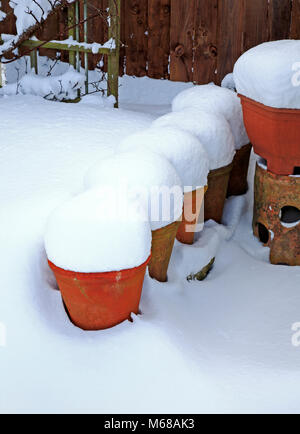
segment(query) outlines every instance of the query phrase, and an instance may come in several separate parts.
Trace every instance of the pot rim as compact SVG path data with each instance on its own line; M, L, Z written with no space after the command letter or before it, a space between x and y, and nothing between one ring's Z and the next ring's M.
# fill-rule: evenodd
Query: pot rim
M91 279L108 278L114 278L117 274L121 273L123 278L129 277L134 274L139 270L147 266L151 259L151 253L146 261L139 265L139 266L128 269L118 270L120 271L98 272L93 272L89 273L73 271L71 270L66 270L62 268L57 266L52 262L48 258L48 263L53 272L71 278L83 278L83 279L87 278Z

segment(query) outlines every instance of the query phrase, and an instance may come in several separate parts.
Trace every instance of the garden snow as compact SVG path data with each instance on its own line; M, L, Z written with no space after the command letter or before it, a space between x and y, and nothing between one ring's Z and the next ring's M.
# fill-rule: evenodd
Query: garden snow
M111 187L106 190L90 190L77 196L61 205L51 214L47 223L45 237L45 246L48 259L58 267L68 270L85 273L118 271L137 267L146 261L151 251L151 233L147 215L140 201L127 195L120 195L118 190Z
M195 135L172 126L162 128L154 126L150 128L127 137L120 145L119 150L123 151L140 149L143 150L146 148L163 156L168 159L170 163L174 166L182 180L185 192L191 191L199 187L207 185L207 177L209 170L209 162L207 153Z
M105 158L100 161L90 168L85 177L85 188L95 188L108 189L112 188L129 197L136 197L143 205L149 217L150 226L152 230L156 230L168 225L179 219L182 215L183 199L183 192L181 180L175 169L167 159L153 152L143 149L139 149L135 152L128 152L115 155L109 158Z
M187 109L183 111L171 112L161 117L154 121L152 125L155 127L166 127L173 128L177 127L183 130L193 134L198 138L203 145L209 157L209 169L212 170L220 168L229 165L233 160L235 153L235 141L229 124L224 117L220 115L194 109ZM198 160L194 162L198 165Z
M234 79L238 93L265 105L276 108L300 109L300 40L281 40L264 43L251 49L242 55L235 64L234 71Z
M207 112L218 115L223 115L225 119L229 122L235 141L235 147L237 150L250 142L246 132L243 120L243 114L240 99L235 92L226 88L217 86L213 84L209 84L207 85L197 85L178 94L174 99L172 105L173 111L185 112L183 111L190 108L203 112Z
M77 90L83 87L85 80L85 76L75 71L71 65L66 73L59 76L42 77L34 74L25 74L17 83L8 84L0 90L0 94L10 96L19 93L25 95L34 95L42 97L49 100L56 100L60 101L65 100L71 100L78 97Z

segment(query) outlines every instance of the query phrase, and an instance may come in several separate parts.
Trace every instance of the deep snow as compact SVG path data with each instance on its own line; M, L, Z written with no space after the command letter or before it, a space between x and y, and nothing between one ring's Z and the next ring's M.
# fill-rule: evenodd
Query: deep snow
M156 153L141 148L134 152L129 152L117 153L111 157L102 159L91 167L84 176L84 184L87 189L92 188L99 188L103 191L107 191L112 193L112 200L115 196L115 202L119 202L122 204L123 200L133 198L141 203L146 211L147 219L152 230L156 230L166 226L181 218L183 205L183 187L181 178L172 164L164 157ZM165 206L164 195L164 191L174 192L171 207ZM124 246L123 256L125 255L128 247L127 242ZM134 234L129 244L133 244ZM120 210L125 211L124 204Z
M188 132L175 127L164 126L166 127L152 127L126 137L120 144L117 151L122 152L134 151L148 149L165 157L174 166L182 180L185 192L191 191L200 187L207 185L207 178L209 170L209 157L201 143L194 134Z
M1 177L0 252L2 269L0 321L7 329L7 345L0 348L0 412L7 412L295 412L299 412L300 394L300 349L292 346L292 324L300 320L299 267L272 266L268 262L268 251L253 237L251 228L252 202L252 188L245 198L236 198L228 200L225 218L228 228L209 222L194 247L176 244L169 271L169 283L161 284L146 277L141 304L141 315L110 330L98 332L84 332L72 325L66 315L52 275L47 265L43 242L44 229L48 215L55 207L81 190L85 170L108 149L116 146L125 136L149 127L154 117L155 107L145 108L154 115L105 108L91 103L76 105L48 102L36 97L21 97L0 98L0 123L1 127L0 160ZM201 268L201 262L216 255L215 267L204 282L187 282L186 275ZM127 99L126 108L131 104L138 111L137 102ZM171 108L157 108L157 116ZM253 159L249 178L252 184L254 163Z
M237 61L234 68L234 79L238 93L257 101L265 105L277 108L281 108L300 109L300 40L282 40L263 43L245 52Z

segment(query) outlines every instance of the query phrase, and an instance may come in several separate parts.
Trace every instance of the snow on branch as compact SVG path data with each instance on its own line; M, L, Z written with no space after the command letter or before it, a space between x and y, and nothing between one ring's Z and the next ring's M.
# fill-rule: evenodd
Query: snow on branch
M78 0L14 0L9 2L12 9L13 8L16 19L17 35L6 41L0 47L0 56L2 56L10 54L24 42L32 37L37 31L41 29L46 19L55 14L61 9L77 1Z
M48 100L54 101L73 100L77 97L77 90L84 86L85 76L75 71L71 65L69 69L66 73L61 75L52 77L43 77L32 74L27 74L15 83L11 84L8 84L0 90L0 95L5 95L9 96L19 94L40 96Z

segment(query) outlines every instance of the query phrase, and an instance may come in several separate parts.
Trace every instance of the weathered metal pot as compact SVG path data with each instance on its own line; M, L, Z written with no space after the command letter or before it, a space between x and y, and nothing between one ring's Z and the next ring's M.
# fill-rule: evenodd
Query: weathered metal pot
M292 176L282 176L274 174L257 165L255 177L254 198L253 232L265 245L270 247L270 262L274 264L295 266L300 264L300 177Z

